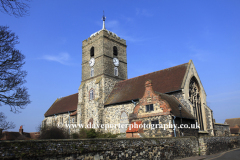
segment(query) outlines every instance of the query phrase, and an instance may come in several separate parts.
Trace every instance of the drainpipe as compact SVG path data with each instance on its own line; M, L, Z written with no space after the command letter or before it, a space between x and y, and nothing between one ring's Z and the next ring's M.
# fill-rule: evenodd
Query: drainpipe
M68 110L69 118L69 136L70 134L70 112Z
M176 131L175 124L175 120L176 116L173 116L173 120L174 130L174 137L176 137Z

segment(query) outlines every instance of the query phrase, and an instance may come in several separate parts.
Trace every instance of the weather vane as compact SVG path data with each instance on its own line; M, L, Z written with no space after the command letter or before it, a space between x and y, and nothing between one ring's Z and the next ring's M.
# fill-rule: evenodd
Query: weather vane
M103 13L103 18L102 16L103 24L103 28L101 29L105 29L105 20L106 18L104 14L104 10Z
M102 21L103 20L104 22L106 18L104 14L104 10L103 13Z

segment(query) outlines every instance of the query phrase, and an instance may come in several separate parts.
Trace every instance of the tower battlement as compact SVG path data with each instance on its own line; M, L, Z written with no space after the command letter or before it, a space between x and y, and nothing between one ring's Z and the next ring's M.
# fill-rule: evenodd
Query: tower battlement
M103 29L99 31L92 34L89 38L84 40L82 43L82 45L83 47L88 44L94 41L103 36L108 38L111 39L112 39L120 43L121 44L126 45L126 40L122 39L114 33L105 29Z

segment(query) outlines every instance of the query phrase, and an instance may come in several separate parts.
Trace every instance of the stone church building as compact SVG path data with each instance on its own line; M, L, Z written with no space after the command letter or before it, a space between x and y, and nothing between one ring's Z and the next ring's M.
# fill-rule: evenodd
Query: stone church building
M129 79L127 73L127 64L126 41L117 36L116 34L105 29L105 18L103 18L103 28L99 31L93 34L87 39L82 42L82 80L77 93L57 99L47 111L44 116L43 125L72 124L88 126L99 125L121 124L114 127L103 128L98 126L97 130L104 132L121 133L127 133L127 137L152 137L188 135L199 134L214 135L213 124L213 114L211 109L207 106L206 99L206 94L195 67L192 61L176 66ZM153 129L148 128L128 127L124 124L152 125L177 124L185 124L192 125L197 123L198 129L189 127L184 129L174 128L159 128ZM71 132L78 131L79 128L72 127Z

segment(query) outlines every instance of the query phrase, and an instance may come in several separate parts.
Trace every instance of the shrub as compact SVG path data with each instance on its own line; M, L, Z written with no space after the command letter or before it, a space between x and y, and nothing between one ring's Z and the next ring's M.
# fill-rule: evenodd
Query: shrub
M117 134L113 134L109 132L110 133L102 133L98 131L95 131L95 129L88 129L82 128L79 133L78 135L80 139L87 138L115 138L119 135Z
M87 138L87 129L83 128L81 130L80 128L79 137L80 138L82 139Z
M97 137L97 133L96 133L95 129L92 129L88 130L86 134L87 134L87 138L96 138Z
M74 133L70 136L74 139L78 139L79 138L79 134L78 133Z
M50 126L52 127L47 126L49 127L45 127L41 128L40 136L39 139L65 139L69 138L68 132L67 130L63 128L59 128L55 126Z

